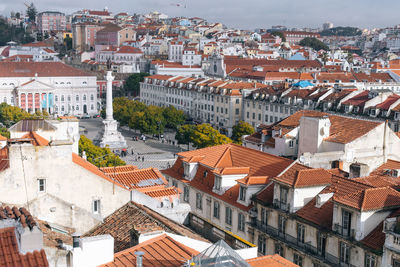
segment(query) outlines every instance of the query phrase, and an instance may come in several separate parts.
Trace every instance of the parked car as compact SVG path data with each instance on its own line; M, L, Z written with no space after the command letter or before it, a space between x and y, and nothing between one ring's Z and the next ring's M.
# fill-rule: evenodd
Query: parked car
M90 115L88 114L84 114L80 117L83 119L90 119Z
M102 116L99 114L95 114L97 115L93 115L93 118L100 118Z

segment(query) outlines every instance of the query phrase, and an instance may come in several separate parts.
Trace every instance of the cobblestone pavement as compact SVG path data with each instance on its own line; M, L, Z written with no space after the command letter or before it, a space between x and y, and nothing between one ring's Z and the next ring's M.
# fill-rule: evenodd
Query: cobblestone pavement
M165 142L163 143L159 140L148 137L145 142L141 140L137 141L133 141L133 137L139 136L139 133L125 127L118 129L126 139L128 146L128 155L124 157L120 157L128 164L132 164L141 168L145 168L154 167L162 170L172 165L175 161L175 153L183 151L188 148L185 146L178 146L169 144ZM86 135L89 139L93 140L101 130L103 126L101 119L85 119L80 121L80 134ZM175 141L173 132L166 132L164 138L167 140Z

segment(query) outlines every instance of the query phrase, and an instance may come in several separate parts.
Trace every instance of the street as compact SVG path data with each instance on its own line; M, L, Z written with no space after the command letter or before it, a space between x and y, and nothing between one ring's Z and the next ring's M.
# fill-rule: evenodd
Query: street
M147 135L146 141L141 140L137 141L133 141L133 137L136 136L140 137L140 133L130 129L127 127L123 127L118 129L126 139L128 146L128 155L124 157L120 157L128 164L132 164L140 168L147 168L154 167L160 169L164 169L169 167L175 162L175 158L174 154L185 150L183 148L187 149L187 146L177 146L169 144L165 142L164 143ZM91 119L84 119L80 120L80 134L83 134L92 140L97 136L98 132L103 128L102 118L93 118ZM174 137L175 133L171 131L165 132L164 136L165 140L170 140L175 141Z

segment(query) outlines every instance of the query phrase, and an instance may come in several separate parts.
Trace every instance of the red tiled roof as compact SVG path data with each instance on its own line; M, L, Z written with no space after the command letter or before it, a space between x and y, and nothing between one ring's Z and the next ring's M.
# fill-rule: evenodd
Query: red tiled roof
M146 190L140 190L140 191L153 198L166 197L179 195L182 191L178 188L173 186L172 187L164 188L157 188Z
M323 169L312 169L298 163L296 163L288 169L281 175L273 179L280 182L281 182L296 188L303 187L309 187L316 186L327 185L331 183L332 174L327 171Z
M47 44L49 43L41 42L35 42L31 43L24 44L21 46L28 47L52 47L52 45Z
M13 227L6 228L0 229L0 266L13 266L36 267L45 267L49 266L46 255L43 249L39 251L35 251L32 253L27 253L24 255L19 252L18 242L15 235L15 228Z
M267 176L249 176L244 178L236 180L239 183L246 185L265 185L268 183L269 179L269 177Z
M334 201L342 204L362 211L377 210L385 208L400 207L400 193L392 188L388 187L381 187L379 188L369 188L361 191L357 191L347 195L341 196L334 196L333 199Z
M261 256L259 257L246 260L247 264L248 262L251 267L297 267L299 266L286 259L282 257L277 254L274 255L269 255Z
M291 160L241 146L233 144L226 144L197 150L178 153L178 159L171 168L161 171L165 174L188 183L193 187L209 194L243 210L247 210L251 208L237 203L239 191L239 183L230 188L221 195L217 194L212 191L214 185L215 175L211 170L218 169L222 169L228 167L250 167L248 175L253 176L273 177L277 175L290 165L293 161ZM205 156L199 162L200 164L195 176L192 181L188 181L183 178L183 174L182 159L194 156ZM206 172L206 177L203 176Z
M199 253L199 252L182 244L165 234L151 239L150 239L130 248L115 254L113 262L102 265L103 267L130 266L136 266L136 257L135 252L140 250L140 251L144 252L142 263L144 267L151 267L158 266L173 267L180 266L191 258Z
M396 94L389 96L386 100L381 103L377 105L376 104L376 108L384 110L388 110L392 104L396 102L400 97L399 95L394 95Z
M115 53L133 54L142 54L143 52L138 48L133 47L129 46L124 46L120 47L118 51Z
M0 77L33 77L37 74L38 77L59 77L82 76L95 76L82 70L74 68L68 65L64 64L60 62L0 62Z
M272 204L273 202L274 188L274 184L272 183L271 182L268 186L258 193L256 195L256 199L261 202L265 204L265 205Z
M344 105L362 106L364 106L365 102L366 102L371 99L369 97L369 92L370 91L366 90L347 100L342 103Z
M117 168L113 171L111 170L112 166L106 169L106 175L115 181L125 186L130 189L137 188L154 186L161 185L165 185L168 183L158 169L154 168L141 169L133 168ZM100 169L103 170L103 168Z
M31 141L32 145L37 146L47 146L49 145L49 141L37 134L36 132L32 131L22 136L20 139L31 139Z

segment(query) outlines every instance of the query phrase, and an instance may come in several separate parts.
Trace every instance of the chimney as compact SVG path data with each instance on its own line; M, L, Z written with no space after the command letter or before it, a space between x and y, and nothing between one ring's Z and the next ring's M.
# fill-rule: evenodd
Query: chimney
M136 256L136 266L138 267L142 267L143 265L143 258L144 252L142 251L138 251L134 253Z

